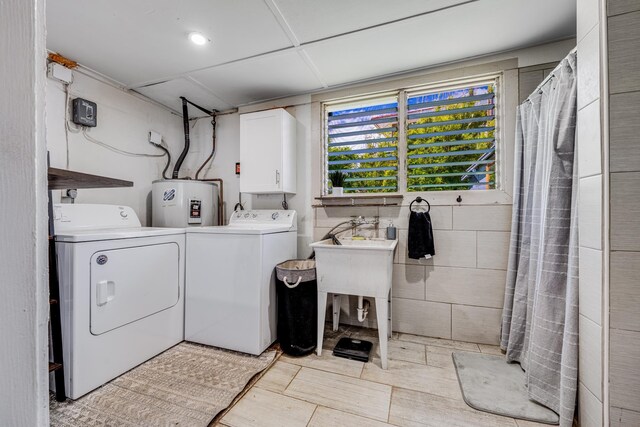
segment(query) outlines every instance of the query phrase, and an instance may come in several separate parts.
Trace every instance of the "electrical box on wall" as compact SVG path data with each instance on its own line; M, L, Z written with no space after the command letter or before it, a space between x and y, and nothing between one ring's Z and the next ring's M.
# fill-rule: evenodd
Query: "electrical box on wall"
M64 84L71 84L73 80L73 74L72 70L60 64L54 62L50 62L47 67L47 74L49 78L54 79Z
M83 126L92 127L97 127L97 104L91 101L86 100L81 98L75 98L72 102L72 119L73 123Z

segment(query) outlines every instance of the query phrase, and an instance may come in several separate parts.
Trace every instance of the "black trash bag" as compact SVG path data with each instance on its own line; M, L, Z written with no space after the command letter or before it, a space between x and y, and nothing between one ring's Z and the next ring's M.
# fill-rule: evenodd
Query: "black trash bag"
M303 356L311 353L316 349L317 335L317 288L315 260L291 260L276 265L276 272L277 279L276 284L278 311L277 333L281 348L285 354L293 356Z

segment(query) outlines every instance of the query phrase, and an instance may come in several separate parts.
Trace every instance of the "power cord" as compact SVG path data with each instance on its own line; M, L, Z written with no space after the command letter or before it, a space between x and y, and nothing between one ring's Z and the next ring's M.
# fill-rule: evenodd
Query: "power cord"
M238 203L235 204L234 208L234 212L238 210L244 210L244 207L241 201L241 194L239 191L238 196Z
M153 158L164 157L167 153L160 154L138 153L126 151L103 142L92 137L88 134L86 128L83 128L82 131L83 136L90 142L117 153L123 155L133 157L148 157Z
M165 152L167 157L167 161L165 167L162 172L162 176L165 180L169 179L169 178L166 173L170 166L171 162L171 156L167 148L166 148L160 144L155 143L150 141L151 144Z

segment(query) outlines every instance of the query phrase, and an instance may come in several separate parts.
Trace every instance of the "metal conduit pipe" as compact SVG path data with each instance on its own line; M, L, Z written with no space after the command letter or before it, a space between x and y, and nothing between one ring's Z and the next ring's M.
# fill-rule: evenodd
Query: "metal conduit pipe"
M190 126L189 127L188 108L188 103L187 98L181 97L182 103L183 123L185 144L182 152L177 160L173 170L172 177L174 179L179 179L179 171L186 156L188 152L190 144L189 132Z

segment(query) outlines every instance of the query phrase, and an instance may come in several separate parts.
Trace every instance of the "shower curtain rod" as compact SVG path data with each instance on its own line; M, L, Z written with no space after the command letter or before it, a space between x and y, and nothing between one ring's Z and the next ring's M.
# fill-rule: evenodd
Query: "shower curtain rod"
M526 101L530 101L530 96L539 91L546 83L554 77L555 77L555 73L557 69L561 66L562 62L566 57L560 61L560 63L552 70L553 71L546 76L542 81L532 92L525 100ZM569 52L567 56L568 56L576 52L577 52L577 46L576 46Z

